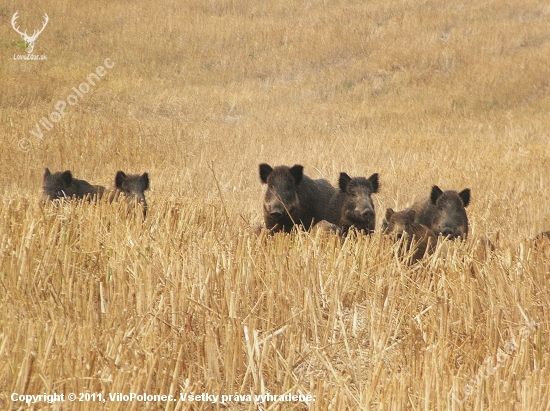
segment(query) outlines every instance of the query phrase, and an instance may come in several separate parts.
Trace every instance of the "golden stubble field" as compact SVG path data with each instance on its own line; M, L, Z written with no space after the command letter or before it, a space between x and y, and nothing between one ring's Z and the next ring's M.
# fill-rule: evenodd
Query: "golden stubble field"
M352 410L550 410L549 327L549 246L535 248L529 238L550 227L550 64L550 6L537 1L454 2L442 1L218 1L27 1L10 1L0 6L0 136L2 141L0 187L0 404L3 409ZM304 165L307 175L336 183L339 172L365 176L380 172L381 192L375 196L378 228L387 207L402 209L429 192L434 183L445 189L471 188L470 235L466 244L440 244L436 254L411 267L400 263L380 233L339 238L319 232L256 238L248 230L262 221L258 163ZM111 187L116 171L150 174L149 213L143 225L113 204L68 203L57 207L40 203L43 168L72 171L76 178ZM115 65L39 139L29 132L108 58ZM19 25L30 33L42 25L44 12L51 18L36 42L34 54L48 56L44 61L14 60L26 52L10 21L17 10ZM176 401L109 401L115 393L173 395ZM25 404L21 395L64 394L66 402ZM108 401L67 402L68 393L98 393ZM316 401L264 401L266 394L311 396ZM217 402L182 401L180 394L218 394ZM481 254L474 246L485 237L496 243L495 251Z

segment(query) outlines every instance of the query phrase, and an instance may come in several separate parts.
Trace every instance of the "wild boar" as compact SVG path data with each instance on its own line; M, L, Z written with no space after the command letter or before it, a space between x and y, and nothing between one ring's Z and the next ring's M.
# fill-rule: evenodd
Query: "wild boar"
M43 179L43 191L44 197L50 200L68 198L66 199L75 198L79 199L86 198L90 199L100 197L105 189L103 186L92 185L86 181L73 178L71 171L67 170L63 172L56 172L52 174L48 168L46 168Z
M465 208L470 204L470 189L464 189L459 193L453 190L443 191L435 184L432 188L431 195L416 202L411 207L416 213L415 221L426 226L432 230L435 234L444 236L453 239L460 237L464 241L468 233L468 218Z
M294 226L301 226L308 230L316 223L326 218L328 203L336 190L326 179L313 180L303 173L303 166L297 164L291 167L283 166L272 167L263 162L259 167L260 182L267 185L263 203L263 212L266 228L275 232L279 231L290 232Z
M142 207L143 211L143 216L146 217L147 211L147 204L144 191L149 190L149 177L148 173L144 173L141 175L127 175L122 171L118 171L115 176L115 190L108 193L108 201L112 201L124 197L129 206L133 206L138 205Z
M385 234L389 235L396 241L403 241L403 246L402 251L405 253L413 249L415 250L412 262L416 262L424 257L426 253L433 253L437 239L433 231L426 226L419 223L415 222L416 213L415 210L409 209L397 212L390 208L386 209L385 224Z
M339 190L330 200L328 208L329 212L327 221L336 225L341 229L345 235L352 226L359 230L364 230L366 234L374 232L375 227L375 221L376 217L374 204L371 195L379 192L379 177L377 173L373 174L368 178L362 177L357 177L351 178L347 173L341 172L339 179Z

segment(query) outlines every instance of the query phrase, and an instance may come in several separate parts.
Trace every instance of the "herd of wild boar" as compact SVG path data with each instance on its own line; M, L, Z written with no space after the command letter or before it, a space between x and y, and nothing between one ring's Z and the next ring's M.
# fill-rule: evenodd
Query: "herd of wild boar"
M379 191L379 177L376 173L367 178L363 177L351 177L343 171L340 175L337 189L324 179L313 180L303 173L302 165L272 167L265 163L259 165L259 172L262 183L267 184L263 207L264 222L268 230L290 232L295 225L309 230L313 225L320 225L323 229L340 232L346 234L351 227L369 234L374 231L376 218L374 205L371 196ZM402 241L407 251L412 248L413 240L415 251L413 261L418 260L434 249L438 234L451 239L459 238L466 239L468 231L468 220L465 208L470 204L470 189L465 189L460 192L451 190L443 191L437 186L433 186L430 196L422 199L413 204L411 208L396 213L392 208L387 209L383 226L384 232L398 241Z
M351 228L370 234L375 230L375 209L371 196L380 190L379 177L376 172L369 177L351 177L344 172L340 173L337 189L325 179L312 179L304 174L302 165L272 167L263 162L259 167L260 181L267 186L263 203L263 213L265 228L271 232L291 232L293 228L298 227L308 230L314 226L346 235ZM468 232L468 220L466 209L470 202L470 188L459 192L451 190L443 191L434 184L429 196L418 200L410 208L397 212L390 208L386 210L383 231L397 241L401 241L406 250L414 251L413 262L421 259L425 254L433 251L439 235L452 239L466 239ZM123 196L128 203L141 204L145 218L147 209L144 191L149 188L149 177L147 173L140 175L128 175L121 171L115 174L115 187L112 191L73 177L70 171L52 173L46 167L43 182L44 197L51 200L67 198L106 198L109 203ZM550 237L550 232L543 232L536 237Z

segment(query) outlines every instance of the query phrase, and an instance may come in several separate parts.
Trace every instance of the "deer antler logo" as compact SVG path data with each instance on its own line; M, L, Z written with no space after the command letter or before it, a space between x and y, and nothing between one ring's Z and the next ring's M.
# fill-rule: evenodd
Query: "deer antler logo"
M32 54L34 47L35 42L40 34L44 30L49 20L48 14L44 13L45 19L42 28L39 30L35 30L31 36L27 35L27 32L21 32L17 26L16 28L16 21L18 17L18 11L16 11L13 17L11 22L12 26L17 33L21 35L21 36L25 42L25 47L27 54Z

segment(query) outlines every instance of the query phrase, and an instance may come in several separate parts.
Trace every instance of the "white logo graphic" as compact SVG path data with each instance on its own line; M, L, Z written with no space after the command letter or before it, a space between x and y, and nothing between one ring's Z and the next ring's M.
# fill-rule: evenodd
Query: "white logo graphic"
M27 32L21 32L17 26L16 28L16 21L18 17L18 11L16 11L13 17L11 22L12 26L17 33L21 35L21 36L25 42L25 48L28 55L32 54L36 40L40 34L44 30L49 20L48 14L44 13L45 20L41 30L35 30L31 36L27 35Z

